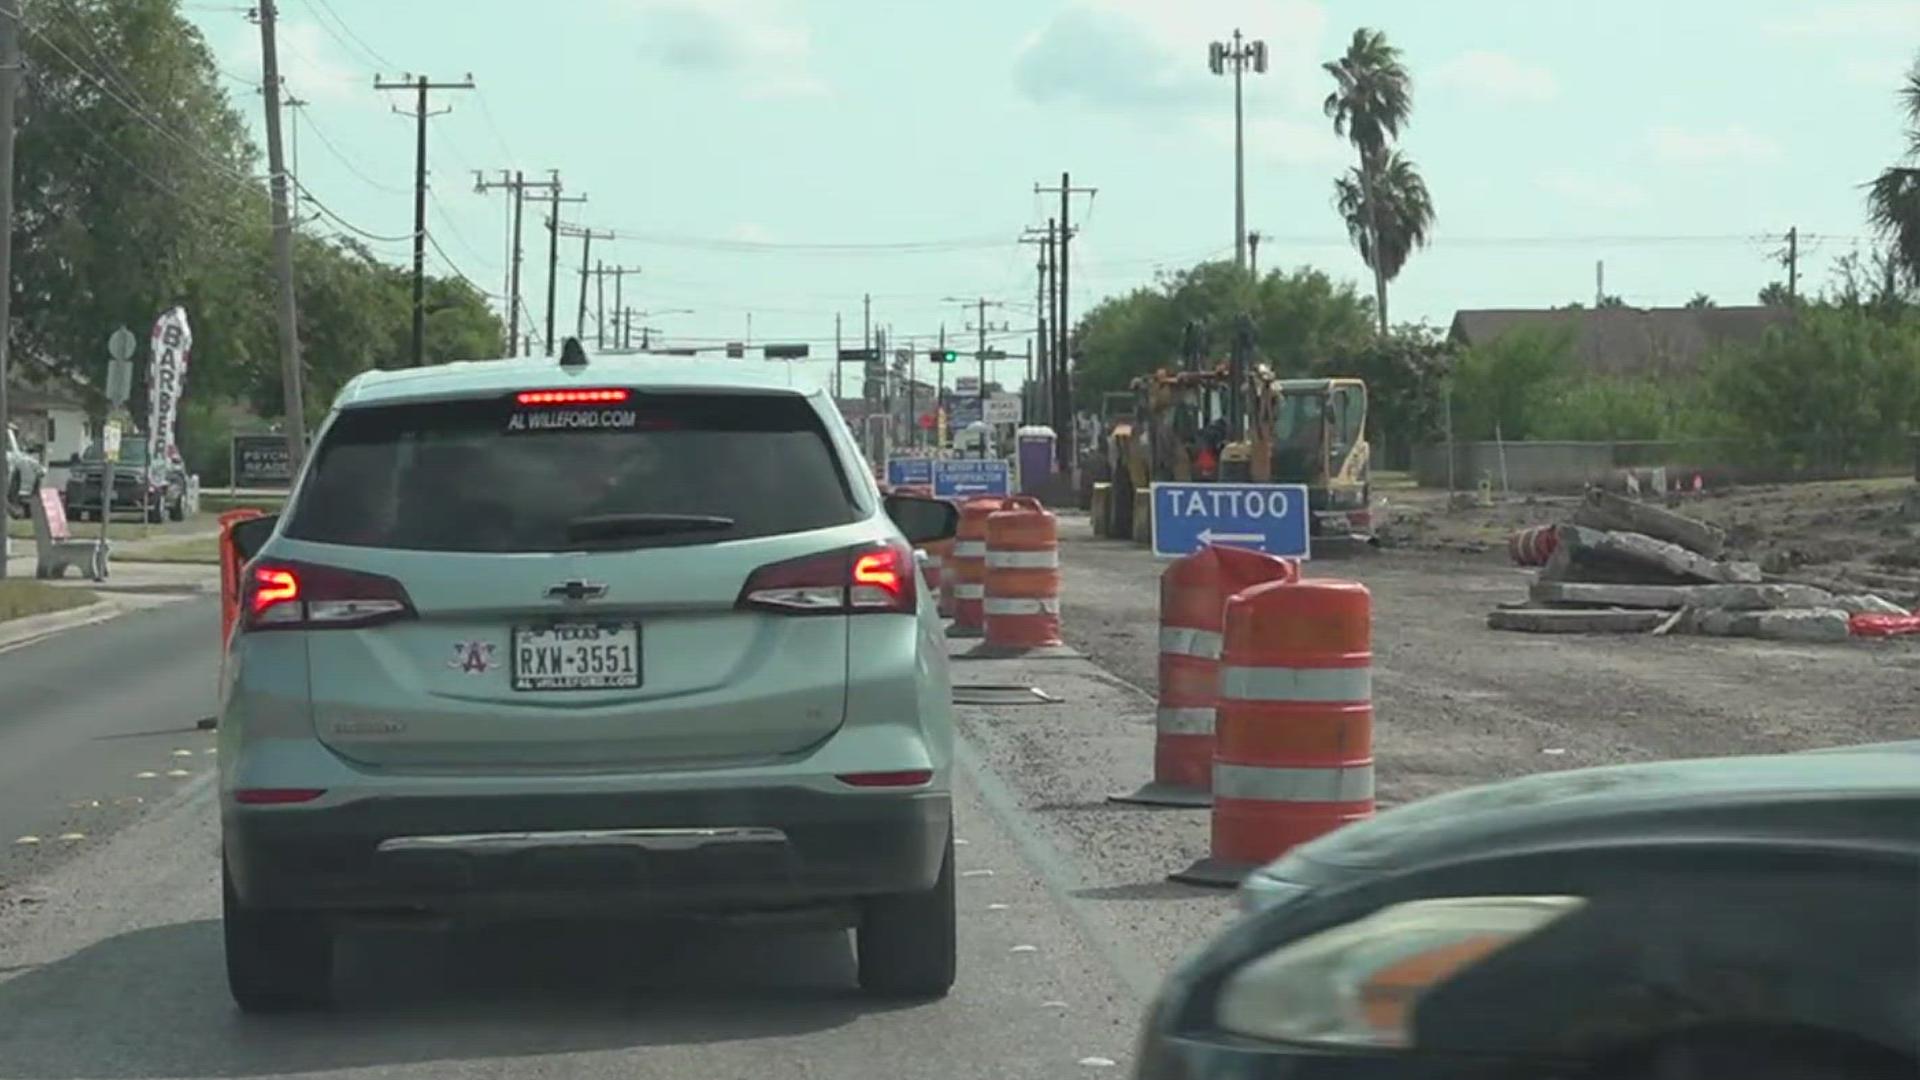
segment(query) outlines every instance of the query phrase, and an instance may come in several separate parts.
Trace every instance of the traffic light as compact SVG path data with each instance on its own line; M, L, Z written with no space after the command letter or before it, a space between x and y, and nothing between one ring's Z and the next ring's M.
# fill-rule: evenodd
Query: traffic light
M960 358L957 350L946 349L948 350L931 350L928 356L932 362L938 364L954 363Z

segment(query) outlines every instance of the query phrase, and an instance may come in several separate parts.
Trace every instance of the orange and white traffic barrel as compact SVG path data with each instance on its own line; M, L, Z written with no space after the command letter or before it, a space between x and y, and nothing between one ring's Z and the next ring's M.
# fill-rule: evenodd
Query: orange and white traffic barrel
M945 597L950 594L951 587L947 581L949 574L948 565L954 544L952 538L922 545L920 564L929 593L941 599L940 615L949 613L944 605Z
M1515 564L1527 567L1544 566L1550 559L1558 548L1558 532L1556 526L1543 525L1516 531L1509 536L1509 554Z
M1216 722L1210 855L1172 879L1195 884L1232 885L1289 849L1375 812L1372 747L1370 594L1361 584L1337 579L1259 585L1232 597L1226 604Z
M983 606L985 637L988 647L1020 649L1060 645L1060 583L1057 518L1034 496L1017 496L1007 500L1004 508L988 516Z
M1160 579L1159 662L1152 780L1132 794L1113 796L1115 802L1184 807L1210 806L1215 736L1215 714L1225 606L1229 597L1257 584L1298 580L1298 562L1246 549L1211 545L1171 563Z
M983 630L987 543L987 518L1004 506L1004 499L985 495L963 502L950 565L954 582L954 627L960 631L977 633Z

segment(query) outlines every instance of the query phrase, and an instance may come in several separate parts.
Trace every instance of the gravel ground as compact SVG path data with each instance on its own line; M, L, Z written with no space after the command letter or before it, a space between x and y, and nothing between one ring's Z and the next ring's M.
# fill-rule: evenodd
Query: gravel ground
M1911 639L1831 645L1788 645L1739 640L1638 636L1545 637L1488 630L1484 618L1496 603L1525 598L1527 572L1479 558L1432 552L1386 551L1348 560L1314 562L1311 574L1354 578L1370 586L1374 601L1376 723L1375 744L1380 802L1389 806L1459 787L1545 770L1668 758L1785 751L1915 737L1920 726L1920 644ZM1062 516L1063 621L1067 640L1114 675L1151 693L1156 682L1158 562L1143 547L1093 538L1088 518Z

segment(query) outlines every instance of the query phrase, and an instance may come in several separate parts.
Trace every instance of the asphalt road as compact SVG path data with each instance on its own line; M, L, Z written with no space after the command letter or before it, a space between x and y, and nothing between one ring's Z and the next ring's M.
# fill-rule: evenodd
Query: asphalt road
M217 608L213 600L194 600L157 607L0 652L0 904L10 886L100 844L149 805L214 769L212 733L195 730L196 721L215 712L217 659Z
M1143 932L1142 908L1126 890L1087 888L1110 881L1064 833L1031 812L1058 778L1008 760L989 720L1010 732L1030 725L1034 713L966 709L957 802L961 956L959 984L947 1000L907 1005L876 1003L858 994L847 933L729 926L572 924L455 933L358 931L343 944L338 1012L286 1019L241 1017L225 993L218 918L217 828L207 735L190 730L212 707L215 652L211 605L191 602L149 612L0 655L0 818L9 834L57 835L93 822L85 840L11 848L0 888L0 1079L108 1077L756 1077L883 1078L1118 1076L1127 1067L1138 1018L1165 959L1190 933ZM1115 724L1110 706L1080 692L1084 671L1036 675L1070 700L1056 719ZM966 679L999 682L992 664L972 664ZM1127 724L1136 739L1147 730L1138 716Z

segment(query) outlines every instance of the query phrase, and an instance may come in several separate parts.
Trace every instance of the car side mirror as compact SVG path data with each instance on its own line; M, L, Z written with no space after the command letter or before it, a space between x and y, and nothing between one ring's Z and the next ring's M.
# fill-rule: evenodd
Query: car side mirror
M230 530L231 539L242 563L250 560L260 551L277 527L278 515L267 515L234 523Z
M959 509L951 503L930 497L895 494L885 496L884 505L889 516L911 544L918 546L948 539L956 535L959 522Z

